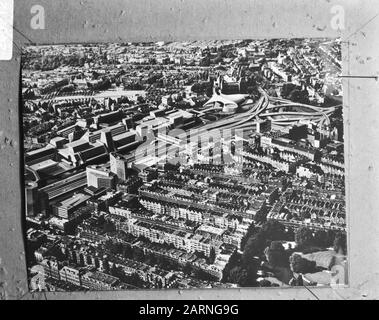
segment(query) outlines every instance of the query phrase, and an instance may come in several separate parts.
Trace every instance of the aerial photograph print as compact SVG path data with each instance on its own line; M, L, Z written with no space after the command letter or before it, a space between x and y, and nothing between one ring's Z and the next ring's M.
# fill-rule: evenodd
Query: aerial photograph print
M265 288L269 287L286 288L347 285L348 262L345 178L341 40L337 38L290 38L286 39L208 40L181 42L103 43L28 45L22 49L21 113L23 146L24 230L29 291L95 291L148 289Z

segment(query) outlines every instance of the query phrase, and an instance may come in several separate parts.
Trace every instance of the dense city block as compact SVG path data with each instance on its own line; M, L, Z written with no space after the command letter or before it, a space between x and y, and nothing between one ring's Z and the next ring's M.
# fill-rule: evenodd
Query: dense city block
M346 284L347 264L344 140L341 71L341 44L339 39L276 39L272 40L210 41L28 46L22 54L22 113L24 148L25 222L27 262L31 290L69 291L171 288L175 289L200 288L278 287Z

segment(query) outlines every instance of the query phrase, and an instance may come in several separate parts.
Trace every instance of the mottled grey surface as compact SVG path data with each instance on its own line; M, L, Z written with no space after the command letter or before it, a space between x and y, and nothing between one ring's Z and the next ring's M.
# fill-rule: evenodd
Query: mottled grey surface
M379 121L378 114L379 82L374 79L348 79L344 80L347 170L347 203L349 222L350 288L314 288L311 292L305 289L256 289L208 290L131 292L36 294L28 294L21 226L22 217L20 175L19 104L18 100L20 57L19 47L31 41L37 43L137 41L286 37L309 37L342 36L344 42L344 74L379 76L378 44L379 4L377 0L314 1L306 0L260 0L189 0L185 1L175 0L91 0L15 0L15 43L13 60L9 62L0 61L0 110L0 263L0 299L113 299L269 299L316 299L315 295L321 299L378 299L379 275L378 269L379 253L379 212L378 189L379 151L376 147L379 136ZM30 29L31 7L36 4L44 5L46 15L46 30L34 30ZM332 16L330 10L334 4L342 4L345 10L345 29L340 32L333 30L330 23Z

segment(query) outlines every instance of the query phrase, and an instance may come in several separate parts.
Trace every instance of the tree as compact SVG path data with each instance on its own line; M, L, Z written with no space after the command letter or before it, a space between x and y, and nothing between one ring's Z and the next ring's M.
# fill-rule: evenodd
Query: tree
M290 228L286 231L286 235L285 240L290 241L294 241L295 239L295 233L293 229L291 228ZM291 214L288 215L291 216Z
M330 246L327 232L323 230L318 230L315 232L314 241L314 245L322 248L326 248L326 247Z
M295 253L291 255L289 261L291 270L296 273L302 273L302 274L315 272L316 268L316 263L315 261L311 261L304 258L300 255Z
M201 66L206 66L204 67L210 66L211 62L211 60L209 56L205 56L207 57L202 58L199 64Z
M100 216L98 217L100 218L98 218L96 223L98 227L103 227L106 221L106 220L103 214Z
M223 271L223 277L221 281L225 283L226 282L236 283L241 286L255 286L256 278L257 278L258 262L254 260L250 260L248 264L243 264L241 256L236 250L231 256Z
M248 277L247 270L239 266L235 266L230 272L229 278L229 282L238 284L238 285L242 286L242 287L247 285L248 283Z
M269 88L267 91L268 95L273 97L277 97L277 93L275 89L273 88Z
M226 58L235 58L236 56L233 52L228 50L225 55Z
M123 248L123 255L128 258L132 258L133 256L133 250L130 245L124 245Z
M225 266L225 267L223 271L223 275L222 282L228 282L229 280L230 271L236 266L237 266L241 264L241 255L236 251L234 251L232 255L230 257L228 262Z
M335 237L333 245L334 249L335 252L341 254L346 255L347 251L347 238L345 233L339 232L338 232Z
M243 251L248 239L257 231L255 225L253 221L248 228L247 232L246 233L241 240L241 243L240 250Z
M137 102L140 103L145 103L146 101L144 97L140 96L137 97Z
M295 102L304 103L309 103L308 92L305 90L301 90L295 89L289 94L288 99Z
M157 260L154 254L150 253L147 253L145 256L145 262L146 264L154 266L157 262Z
M163 283L161 279L159 277L156 281L156 285L158 289L164 288L163 287Z
M254 222L252 222L247 230L246 234L242 237L241 242L241 252L244 249L247 241L253 234L257 233L257 228L255 226Z
M267 222L262 226L262 230L261 232L265 234L266 239L274 241L281 240L285 239L286 235L285 234L285 229L284 225L279 222L275 220L271 220Z
M202 259L206 259L206 256L204 252L196 250L194 253L197 257ZM173 244L168 245L170 246L169 248L171 249L172 248L171 245Z
M212 281L217 281L216 277L201 269L195 269L195 278L205 281L214 282Z
M284 98L288 98L291 92L299 87L292 83L284 83L281 89L281 96Z
M191 88L191 91L196 93L198 94L202 94L210 90L212 96L212 84L209 82L197 82L199 83L195 83Z
M190 263L187 262L185 266L183 268L183 272L188 275L191 275L193 269Z
M144 282L137 273L134 273L128 277L126 282L135 286L135 287L142 288L144 284Z
M332 230L328 230L326 233L326 246L329 247L333 246L336 235L336 231Z
M258 264L253 262L248 266L237 266L230 270L229 277L229 282L238 284L238 285L242 287L255 286L257 277Z
M242 256L242 262L244 265L248 265L253 262L254 258L254 257L259 256L261 255L266 245L266 238L263 233L260 232L249 238L245 246Z
M288 262L288 257L283 246L280 242L276 241L272 241L274 242L271 242L270 246L265 249L265 253L268 263L273 267L280 267L285 266Z
M262 287L271 287L271 282L269 280L265 279L264 279L260 281L259 282L259 286Z
M122 278L124 276L124 272L123 271L121 268L121 267L116 266L116 264L113 264L110 271L111 275L118 278Z
M305 247L310 246L313 244L314 240L313 234L311 230L306 227L301 227L296 231L295 236L295 240L298 246L301 247Z
M246 90L246 92L250 95L252 95L256 93L256 91L255 87L251 86L248 86Z
M119 254L123 252L123 245L121 243L117 242L116 243L111 240L107 240L105 243L105 247L107 251L108 250L113 254Z
M259 223L263 223L267 221L267 211L264 209L260 210L259 210L254 217L255 222Z
M142 249L138 248L134 248L133 253L133 259L137 261L141 261L140 262L144 260L144 253Z
M289 280L289 285L292 286L303 286L303 280L302 275L297 276L299 277L292 277L290 281Z
M108 233L116 231L116 228L113 222L109 220L106 220L104 224L103 225L103 231L106 233Z

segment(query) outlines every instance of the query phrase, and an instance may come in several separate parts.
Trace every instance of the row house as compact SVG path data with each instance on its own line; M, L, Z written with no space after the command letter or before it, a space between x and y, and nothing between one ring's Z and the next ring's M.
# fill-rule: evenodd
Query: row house
M186 232L178 230L175 230L151 223L135 220L130 222L129 227L130 233L137 237L142 236L146 237L152 242L173 244L177 248L185 250L191 252L199 251L209 256L212 246L217 251L223 242L219 241L212 241L209 239L197 234L196 235Z

